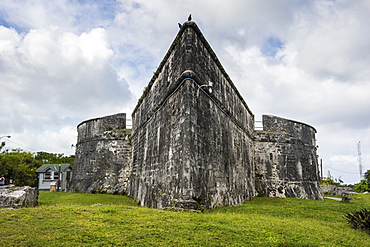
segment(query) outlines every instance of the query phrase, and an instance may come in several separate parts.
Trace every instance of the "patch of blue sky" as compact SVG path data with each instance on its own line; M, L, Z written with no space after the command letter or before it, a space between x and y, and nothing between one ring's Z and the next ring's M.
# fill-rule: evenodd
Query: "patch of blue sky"
M14 23L12 23L6 15L5 13L0 10L0 26L3 26L7 28L11 28L16 30L19 33L27 32L30 29L28 28L19 26Z
M77 0L78 3L82 6L89 6L92 8L97 8L101 14L101 16L106 18L109 19L114 19L115 16L117 11L126 11L119 8L123 5L122 4L121 1L115 0ZM134 2L128 3L130 5L131 9L137 9L141 8L141 4L137 2L133 1Z
M2 17L0 13L0 26L4 26L5 27L10 28L11 26L7 21L2 18Z
M142 5L140 3L133 1L130 2L125 0L123 1L121 1L118 6L119 6L119 11L123 13L129 13L138 9L142 8Z
M120 4L117 0L94 0L96 1L88 0L77 0L78 4L88 12L84 12L86 13L94 13L95 16L97 12L101 18L106 20L110 20L114 19ZM80 17L83 18L83 16Z
M269 36L263 43L260 49L263 55L269 57L275 57L278 51L284 48L284 43L277 37L273 36Z
M155 69L153 65L154 65L153 60L154 62L155 58L149 51L136 46L134 45L136 44L121 44L115 51L116 55L113 60L114 67L119 67L123 65L124 64L127 66L134 68L141 68L138 70L136 70L137 74L137 76L144 71L148 72L157 70Z

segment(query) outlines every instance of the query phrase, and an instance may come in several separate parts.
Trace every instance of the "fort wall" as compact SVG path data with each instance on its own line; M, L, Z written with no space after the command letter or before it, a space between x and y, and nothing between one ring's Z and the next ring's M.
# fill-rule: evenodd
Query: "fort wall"
M127 193L143 206L162 209L171 207L194 208L240 205L258 195L312 199L323 199L319 184L315 130L312 126L295 121L268 115L263 115L263 131L254 131L254 116L246 103L225 71L220 62L196 24L190 21L184 23L171 46L145 90L132 114L133 127L132 132L126 129L126 114L118 114L84 121L78 127L78 138L73 180L70 190L91 193Z
M320 188L316 141L315 137L316 131L314 128L306 124L270 115L263 115L263 131L256 131L255 152L256 176L256 187L259 194L270 196L302 198L307 199L317 199L322 200L323 196Z
M138 200L141 205L155 208L176 207L185 207L196 208L200 206L209 207L219 206L238 205L255 196L254 181L253 150L253 135L254 117L214 54L197 27L194 22L187 22L180 31L165 58L138 104L133 113L133 131L132 138L133 148L132 173L130 177L129 194ZM212 94L206 86L209 80L213 82Z
M78 125L78 141L76 147L76 152L74 168L74 174L69 191L77 192L96 193L102 193L125 194L127 190L128 177L131 169L130 163L131 157L131 146L128 137L132 132L125 129L126 125L126 114L122 113L118 114L89 120L85 121Z

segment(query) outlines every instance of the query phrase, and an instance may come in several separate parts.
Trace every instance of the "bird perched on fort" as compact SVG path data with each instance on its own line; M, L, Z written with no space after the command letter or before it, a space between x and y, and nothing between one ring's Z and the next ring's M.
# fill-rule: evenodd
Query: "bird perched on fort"
M182 28L182 24L180 23L178 23L179 28L181 29Z
M188 21L191 21L192 19L191 13L188 17Z

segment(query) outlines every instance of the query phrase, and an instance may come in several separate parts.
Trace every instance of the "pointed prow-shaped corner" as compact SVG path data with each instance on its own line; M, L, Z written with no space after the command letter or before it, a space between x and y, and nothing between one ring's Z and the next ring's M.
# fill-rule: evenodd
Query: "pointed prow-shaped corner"
M178 23L178 24L179 29L183 29L181 28L185 26L190 26L194 24L196 22L192 21L192 17L191 13L188 17L187 21L186 21L183 23Z

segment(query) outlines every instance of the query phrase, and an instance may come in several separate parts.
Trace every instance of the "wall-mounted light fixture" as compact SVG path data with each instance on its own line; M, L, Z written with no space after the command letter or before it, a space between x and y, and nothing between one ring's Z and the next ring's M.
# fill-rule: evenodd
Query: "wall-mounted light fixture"
M199 95L199 91L201 87L208 87L208 92L211 94L213 91L213 82L209 81L208 80L208 84L204 85L198 86L197 94L197 98Z
M208 82L208 87L209 93L212 93L213 91L213 82L209 81Z

